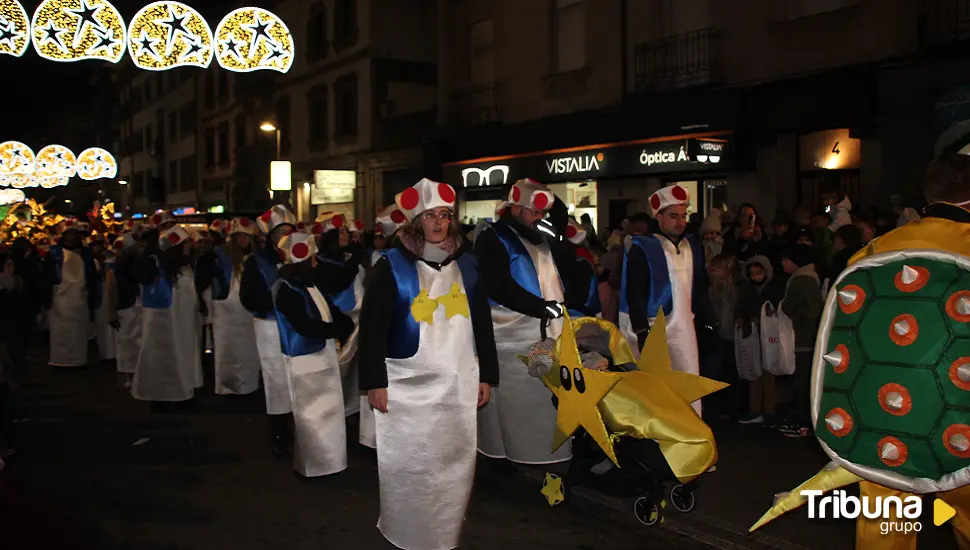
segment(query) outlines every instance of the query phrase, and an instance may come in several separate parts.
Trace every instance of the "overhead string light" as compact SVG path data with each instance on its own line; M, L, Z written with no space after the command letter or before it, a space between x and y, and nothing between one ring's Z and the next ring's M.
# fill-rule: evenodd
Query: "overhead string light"
M294 47L293 37L288 28L278 16L264 9L254 7L238 8L225 16L216 28L215 41L218 48L216 58L219 65L226 70L243 73L261 70L269 70L286 73L293 63Z
M160 71L182 66L194 66L206 68L210 65L213 55L213 36L208 24L196 10L180 2L168 1L160 1L147 5L138 12L130 24L128 40L129 54L136 66L145 70Z
M30 42L30 22L27 14L23 7L15 0L0 0L0 54L9 55L16 57L22 56L26 51Z
M117 175L117 161L109 152L101 148L93 147L85 150L78 156L76 166L77 174L82 180L91 181L106 178L115 178Z
M0 187L12 187L18 189L32 187L50 188L67 185L72 177L76 176L88 181L117 177L118 163L114 156L103 148L93 147L86 149L76 157L72 151L63 145L49 145L34 153L30 147L20 141L7 141L0 143Z
M117 9L106 0L45 0L38 7L33 16L31 24L34 49L41 57L53 61L72 62L90 59L97 59L117 63L124 54L126 33L124 21Z

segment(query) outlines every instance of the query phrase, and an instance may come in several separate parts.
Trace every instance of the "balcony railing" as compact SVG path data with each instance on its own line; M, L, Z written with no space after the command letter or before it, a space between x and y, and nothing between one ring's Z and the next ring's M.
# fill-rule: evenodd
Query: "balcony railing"
M970 0L920 0L919 7L919 39L921 48L930 49L954 44L970 40Z
M449 95L448 106L448 115L449 125L455 127L465 127L485 125L500 122L501 118L501 84L492 82L475 85L453 92Z
M634 81L635 91L639 93L697 86L720 83L720 64L721 58L719 29L707 28L636 45L634 51Z

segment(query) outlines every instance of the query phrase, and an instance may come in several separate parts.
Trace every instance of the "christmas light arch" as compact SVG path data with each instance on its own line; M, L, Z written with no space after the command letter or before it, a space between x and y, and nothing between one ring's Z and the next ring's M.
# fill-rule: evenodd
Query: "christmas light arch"
M105 149L97 147L87 148L77 157L68 147L57 144L45 146L35 154L30 147L20 141L7 141L0 144L0 187L11 187L18 189L33 187L50 188L67 185L75 175L83 180L90 181L117 177L118 163L114 156Z

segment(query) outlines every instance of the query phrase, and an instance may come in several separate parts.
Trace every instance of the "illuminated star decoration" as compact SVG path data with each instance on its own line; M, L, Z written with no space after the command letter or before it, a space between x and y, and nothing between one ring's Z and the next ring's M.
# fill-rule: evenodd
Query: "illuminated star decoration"
M23 7L15 0L0 0L0 54L5 54L20 58L26 50L30 39L29 19Z
M105 60L114 63L119 61L123 55L126 32L125 23L117 9L107 0L44 0L33 14L31 23L34 47L39 56L48 60L62 62L73 62L88 59ZM119 43L121 48L115 48Z
M161 39L149 36L146 29L142 28L137 38L131 38L132 44L137 45L137 50L132 51L132 55L137 57L142 55L147 54L158 60L160 60L158 53L155 47L161 42Z
M154 19L154 23L168 28L167 37L165 40L166 46L165 57L170 56L177 39L180 35L190 42L195 37L186 27L187 20L191 18L192 13L187 11L180 15L176 14L172 5L168 5L168 14L167 18Z
M114 35L115 31L114 29L105 29L104 31L96 32L97 40L87 51L88 54L95 54L99 49L104 48L109 57L114 54L113 50L114 46L123 45L123 41L117 40Z
M81 4L80 8L74 9L65 8L64 11L72 14L78 18L73 40L73 48L77 48L82 38L87 25L93 27L97 35L98 31L103 32L107 30L95 16L103 9L102 5L93 6L89 5L88 0L81 0Z
M193 8L180 2L172 1L156 1L142 8L131 21L128 34L128 50L133 62L138 68L154 71L161 71L183 66L193 66L205 68L211 63L213 51L213 36L205 19Z
M222 68L235 72L250 72L260 70L271 70L284 73L288 71L292 63L294 52L293 38L289 30L280 18L271 12L260 8L250 7L233 10L216 27L215 38L221 47L217 60Z
M35 172L38 176L43 176L58 177L65 176L69 178L75 176L76 172L76 158L73 152L69 149L61 145L52 144L45 147L37 152L37 166Z
M436 300L445 307L445 315L448 320L457 315L460 315L469 318L470 316L469 307L466 295L462 292L458 283L453 283L448 294L441 296Z
M613 462L619 466L610 438L597 405L620 380L618 374L598 371L583 368L576 341L574 332L567 312L564 318L562 331L559 342L559 367L551 369L541 380L551 390L558 399L557 422L553 443L552 453L572 436L576 429L582 426L607 454Z
M85 150L78 156L77 163L77 176L86 181L91 181L104 178L113 178L117 176L117 161L109 152L101 148L93 147Z
M7 141L0 144L0 174L21 174L26 175L34 172L35 156L32 150L26 144L16 141Z
M39 32L43 35L38 41L35 36L35 44L38 48L50 43L53 43L58 49L63 49L61 41L58 36L69 31L68 30L55 27L52 19L49 19L46 25L39 27L34 27L35 32Z
M424 322L429 325L433 325L433 317L435 312L438 308L439 302L430 298L427 289L422 289L418 296L413 301L410 310L412 316L417 323Z

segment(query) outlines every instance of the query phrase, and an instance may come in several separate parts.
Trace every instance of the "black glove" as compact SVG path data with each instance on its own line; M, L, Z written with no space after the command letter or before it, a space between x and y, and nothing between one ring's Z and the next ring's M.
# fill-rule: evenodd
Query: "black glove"
M565 313L565 309L563 305L555 301L546 301L543 314L542 319L558 319L563 317Z
M535 227L536 231L557 242L562 240L561 236L550 221L543 219L536 222Z
M353 321L349 316L344 315L336 319L337 339L343 346L352 334L355 328L355 325Z
M95 315L95 310L91 309L89 311L89 321L95 321L96 316Z
M644 330L636 333L638 344L638 351L642 351L646 341L649 334L649 328Z
M120 330L121 323L117 320L113 320L108 323L110 327L116 331Z

